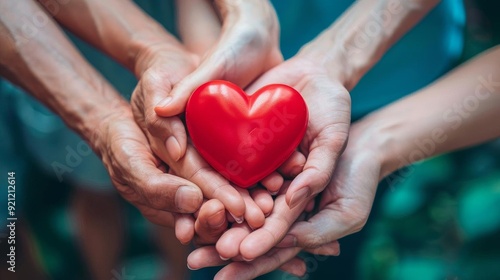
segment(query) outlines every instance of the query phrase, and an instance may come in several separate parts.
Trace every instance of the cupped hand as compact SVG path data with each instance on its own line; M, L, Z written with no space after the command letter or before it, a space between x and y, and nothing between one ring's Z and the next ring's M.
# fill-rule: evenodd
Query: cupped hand
M218 254L224 258L240 257L245 260L258 261L262 255L273 253L269 251L283 240L292 225L299 217L311 202L313 198L325 188L331 180L336 163L346 146L350 123L350 97L347 90L340 81L332 77L328 71L304 57L298 55L272 69L251 85L248 91L253 92L266 84L275 83L281 83L289 85L297 89L303 96L309 108L310 115L308 129L299 149L306 157L306 161L300 173L295 177L286 190L276 198L273 212L267 217L263 227L254 231L231 229L225 233L215 248ZM323 246L328 254L335 255L339 253L338 243L333 240ZM220 272L230 271L242 265L231 263ZM201 248L194 252L194 256L207 250L213 250L208 248ZM192 258L191 266L196 267L204 264L195 262L196 258ZM298 244L292 235L285 240L294 244ZM217 263L220 261L215 259L208 262Z
M302 248L314 254L329 255L338 255L340 251L338 239L361 230L368 218L379 181L387 172L384 162L383 150L379 144L384 140L375 138L377 128L368 121L363 120L351 126L350 135L350 141L345 151L340 158L331 181L322 193L317 213L307 220L297 221L274 249L248 263L230 263L219 272L221 279L230 279L226 275L252 278L277 268L284 264L291 256L287 254L288 258L279 258L273 262L272 268L266 266L266 270L257 268L254 264L268 258L269 254L285 253L294 250L297 254ZM206 248L194 252L188 259L190 267L202 267L210 265L219 265L223 263L215 258L208 259L209 256L214 255L213 248ZM279 217L286 217L287 213L283 211ZM248 235L256 234L260 229Z
M243 88L267 70L282 62L282 57L279 47L279 26L276 14L270 2L261 0L239 1L220 0L214 1L213 6L203 0L194 0L192 1L177 1L179 30L183 43L187 50L195 54L200 58L200 62L195 69L182 79L164 96L162 101L156 104L155 112L161 117L172 117L184 112L187 101L194 90L202 84L208 81L217 79L230 81ZM277 193L283 181L279 173L273 173L261 182L271 193ZM178 148L172 149L179 158L184 155L186 144L185 130L178 130L177 135L168 134L174 136L179 143Z
M269 71L249 87L248 91L253 92L266 84L277 83L285 84L293 87L301 93L305 100L309 110L309 121L307 130L298 150L306 156L306 161L302 171L292 182L286 194L286 202L292 208L304 201L309 200L324 189L330 180L337 160L343 151L347 142L349 128L350 124L351 106L350 96L347 90L340 81L332 77L325 67L320 67L314 62L299 54Z
M153 153L166 163L175 174L198 185L202 191L205 198L209 199L216 198L221 201L237 222L243 222L245 213L245 202L239 191L235 188L224 178L210 167L201 157L191 144L187 143L185 127L179 116L167 117L159 117L153 109L160 103L166 101L164 99L179 81L194 70L197 65L196 57L187 51L180 45L164 45L158 44L150 47L147 52L140 53L138 65L142 71L138 71L139 82L133 93L131 101L133 113L137 123L147 137Z

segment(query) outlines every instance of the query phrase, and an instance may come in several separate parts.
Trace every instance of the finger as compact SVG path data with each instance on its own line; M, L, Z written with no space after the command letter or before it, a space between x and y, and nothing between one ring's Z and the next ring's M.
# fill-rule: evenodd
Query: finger
M240 254L239 249L239 245L242 241L251 231L250 227L245 223L243 224L233 224L233 226L223 234L217 242L215 246L219 254L221 259L226 260L236 257Z
M278 246L279 248L288 247L297 247L315 249L327 244L335 243L339 239L358 230L353 228L353 224L349 221L346 220L351 218L346 216L345 214L331 209L325 208L307 221L302 221L295 223L286 236ZM319 250L319 252L326 251L328 250L324 248ZM330 246L339 246L334 244Z
M222 202L227 211L233 216L237 223L240 223L244 221L245 209L245 202L238 191L221 175L210 167L201 157L193 147L190 144L187 149L184 157L174 164L170 166L180 176L198 185L203 193L204 197L208 199L217 199Z
M279 191L284 181L283 177L277 172L274 172L264 178L261 182L262 185L268 190L271 195L276 195Z
M289 208L284 199L284 195L281 195L276 198L273 211L269 217L267 217L263 227L252 232L242 241L239 249L242 257L248 260L252 260L263 255L280 242L288 231L291 226L303 211L307 203L306 201L292 209Z
M223 9L227 8L223 13L223 26L220 38L213 48L209 50L197 69L177 84L170 94L172 100L169 104L158 109L163 116L172 116L181 113L184 109L188 99L194 90L202 84L209 81L218 79L232 82L243 88L260 75L269 69L282 62L283 59L278 47L278 31L275 13L270 5L259 5L258 9L265 9L260 12L254 7L245 8L242 6L253 5L243 2L220 4ZM255 15L252 19L248 14L256 11ZM270 24L269 28L261 26L263 23ZM265 15L270 20L265 19L259 20ZM239 22L240 18L244 22Z
M252 279L269 272L273 271L293 258L300 252L300 248L288 248L284 249L274 249L267 254L251 262L234 262L229 264L219 271L214 278L215 280L236 279Z
M279 267L279 269L298 277L302 277L307 272L307 268L305 263L302 259L298 257L295 257L290 260L284 264Z
M229 263L229 261L225 261L220 258L218 253L214 246L203 246L205 247L198 248L193 251L189 255L187 259L188 268L192 270L197 270L203 268L209 267L220 266Z
M237 188L243 198L245 202L246 209L245 210L245 219L248 225L254 230L261 227L264 224L265 218L263 211L260 208L255 202L252 198L247 190L239 188Z
M286 178L293 178L299 174L303 169L306 162L306 158L302 153L298 151L294 151L294 153L280 166L278 170L280 174L281 174Z
M307 160L303 170L292 182L286 194L286 201L290 208L294 207L304 200L308 200L323 190L327 185L330 182L337 159L339 158L345 147L346 141L341 144L345 146L337 149L337 142L333 139L329 139L330 131L324 131L316 137L307 158Z
M316 255L335 256L339 256L340 254L340 245L338 241L335 241L328 243L320 246L316 248L309 248L303 249L306 251L312 254Z
M144 152L132 146L122 148L126 148L123 155L133 160L128 160L126 169L131 171L127 174L114 174L121 178L126 178L130 185L128 186L115 182L114 183L117 189L124 198L135 205L141 204L153 209L178 213L193 213L200 207L203 199L203 195L200 189L196 185L189 181L160 171L154 164L154 158L138 158Z
M132 106L133 104L134 114L138 123L144 122L145 128L155 138L155 142L150 144L158 146L155 152L159 151L163 154L158 154L165 162L168 157L176 161L184 155L187 143L187 137L185 128L179 117L163 118L166 117L158 113L156 108L165 106L172 99L168 97L168 92L172 91L172 85L169 78L172 75L165 70L151 69L143 74L137 87L134 92ZM151 143L151 136L149 138Z
M305 209L306 212L312 212L314 210L315 204L315 199L311 199L306 206Z
M197 235L196 243L200 245L209 244L215 244L218 239L227 228L227 223L225 209L223 204L219 201L215 199L211 199L204 203L200 209L198 216L195 222L195 231Z
M273 208L274 202L273 198L271 196L268 191L260 187L257 187L250 190L251 197L261 210L266 218L271 212Z
M174 215L175 219L175 233L178 240L184 245L188 244L193 238L195 233L194 226L194 219L192 215L182 214L176 214Z

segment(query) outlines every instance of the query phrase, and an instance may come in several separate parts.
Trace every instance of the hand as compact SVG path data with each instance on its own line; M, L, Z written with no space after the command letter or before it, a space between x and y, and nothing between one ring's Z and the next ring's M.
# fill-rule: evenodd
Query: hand
M101 121L100 126L91 141L96 150L101 156L103 162L110 175L113 184L121 195L128 201L138 208L141 213L150 221L159 225L172 227L174 223L173 213L193 213L199 209L203 199L203 195L197 186L190 181L165 173L166 168L160 160L154 156L143 133L134 121L131 110L128 106L124 106L120 113L111 115Z
M230 81L243 88L268 70L282 62L283 59L279 47L279 25L276 14L272 5L269 1L255 0L242 1L224 0L215 0L216 11L222 19L222 25L220 32L214 31L220 24L213 10L207 8L204 0L194 0L192 1L177 1L180 8L180 30L183 41L188 49L196 52L202 59L196 70L180 81L170 93L167 98L171 98L169 103L155 109L160 116L169 117L183 112L188 99L192 92L199 86L208 81L218 79ZM200 17L204 20L203 24L199 23ZM192 18L194 13L197 18Z
M310 113L310 123L300 149L307 157L303 170L291 183L285 193L278 196L275 201L273 211L266 221L263 227L254 231L228 230L218 242L216 247L219 254L225 258L233 258L239 256L244 259L256 261L282 240L292 225L317 193L321 192L330 181L337 160L345 147L350 123L350 98L348 92L339 80L333 79L325 69L320 67L305 57L297 56L272 69L264 75L250 87L249 92L253 92L264 85L271 83L284 83L292 86L302 93L308 105ZM330 242L325 248L331 254L339 254L338 242ZM194 267L199 267L209 262L205 257L202 263L196 263L194 256L190 265ZM230 264L220 272L232 271L237 265ZM204 250L211 250L202 248L192 254L204 254ZM216 259L210 263L219 263Z
M279 47L279 27L276 15L272 6L268 1L255 0L247 1L237 1L221 0L215 1L216 10L222 19L222 28L214 10L206 6L206 0L194 0L192 1L177 1L179 12L180 32L187 49L194 52L202 58L200 63L195 70L175 84L171 91L162 96L163 100L155 105L155 112L161 117L172 117L184 112L187 101L192 92L199 86L208 81L216 79L228 80L243 88L263 73L281 62L282 56ZM165 137L172 135L177 143L169 151L177 158L181 158L185 154L186 141L185 130L178 129L175 135L165 131ZM272 193L276 193L281 186L283 180L278 173L274 173L260 182ZM199 24L200 19L204 20L203 24Z
M181 45L175 46L158 44L149 48L147 52L143 52L138 58L138 68L146 70L139 70L139 82L133 93L131 101L133 113L137 123L147 137L153 153L166 163L175 174L196 184L200 187L205 197L209 199L214 198L219 199L238 222L242 222L245 214L245 206L244 201L239 192L205 162L191 145L187 143L184 125L179 117L162 118L157 115L153 110L180 80L194 70L197 64L196 57L183 49ZM185 155L180 159L181 150L185 150Z
M251 260L261 256L275 246L281 241L292 225L315 195L322 191L330 181L337 160L345 148L350 122L350 97L346 89L339 81L332 78L325 68L318 67L315 63L299 54L295 57L272 69L251 86L251 92L266 84L273 83L282 83L290 85L297 89L303 96L309 108L310 115L308 128L299 150L306 156L306 160L303 171L294 178L285 194L276 198L272 214L267 218L263 227L249 234L245 237L239 233L235 233L231 239L239 240L238 252L234 251L234 242L232 247L218 246L219 254L232 257L236 254L241 254L244 259ZM226 233L226 236L230 236L234 233Z
M228 279L236 277L243 279L250 279L275 269L292 259L302 248L314 254L329 255L339 255L340 249L337 240L349 234L359 231L366 222L372 205L378 183L383 174L384 166L378 143L372 135L378 129L369 124L356 123L352 126L350 134L350 141L345 151L340 158L330 183L322 193L319 208L319 212L306 221L297 221L278 245L270 251L250 262L231 262L218 273L218 279ZM188 262L190 267L197 268L208 266L220 265L229 263L216 259L217 250L213 247L206 247L195 250L189 257ZM289 219L296 215L295 208L288 212L284 209L278 210L285 205L283 197L277 196L273 213L267 218L266 223L262 229L266 228L267 222L278 217L285 220L280 223L273 221L273 225L279 225L289 223ZM305 274L305 270L297 270L303 266L296 258L296 270L291 272L295 274L301 272ZM257 233L260 229L251 233L250 229L245 232L246 238ZM263 230L258 238L275 239L271 236L264 236ZM262 262L267 259L266 265L259 267L255 264ZM265 239L261 239L261 244L266 242ZM276 212L282 212L278 215L273 216ZM270 261L269 256L274 256Z
M376 136L378 132L376 126L364 121L352 125L350 133L350 141L335 170L331 182L321 194L319 205L319 212L306 221L302 221L295 223L284 239L278 246L282 248L291 247L299 247L309 249L318 254L328 254L328 244L350 234L360 231L367 221L379 182L384 175L386 170L382 153L382 149Z
M292 182L286 194L286 202L292 208L304 201L309 200L324 189L329 182L337 160L344 149L347 142L350 120L351 105L349 93L340 80L333 78L325 67L319 67L314 61L300 54L272 69L251 85L248 91L253 92L266 84L275 83L281 83L289 85L298 90L304 98L309 109L309 122L307 130L299 149L306 157L305 165L302 171Z

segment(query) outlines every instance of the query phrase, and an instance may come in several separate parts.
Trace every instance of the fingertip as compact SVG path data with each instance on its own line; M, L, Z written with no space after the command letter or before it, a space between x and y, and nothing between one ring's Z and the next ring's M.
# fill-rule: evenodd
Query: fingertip
M175 194L175 204L177 208L180 212L185 213L193 213L197 211L201 207L203 200L203 195L201 191L198 187L190 185L186 185L184 186L180 186L177 190Z
M306 162L306 158L302 153L298 151L294 151L294 153L280 166L279 170L281 174L286 177L291 178L296 176L302 172Z
M234 219L236 223L240 224L244 222L245 220L246 205L244 200L239 191L232 187L225 193L225 197L219 199L224 205L226 209Z
M284 181L283 177L277 172L273 172L262 180L261 183L269 192L272 195L276 195L279 191Z
M194 221L189 215L183 214L179 214L175 216L175 235L181 244L186 245L193 239L194 235Z
M264 214L266 217L272 212L274 205L274 201L271 195L269 192L262 188L257 188L259 189L252 190L251 193L252 198Z
M183 100L179 101L171 100L167 105L160 106L156 106L155 105L154 110L157 115L161 117L172 117L180 114L184 112L185 110L186 105L186 101Z
M174 161L178 161L182 156L182 152L180 143L177 140L174 136L169 136L165 142L166 149L169 155Z

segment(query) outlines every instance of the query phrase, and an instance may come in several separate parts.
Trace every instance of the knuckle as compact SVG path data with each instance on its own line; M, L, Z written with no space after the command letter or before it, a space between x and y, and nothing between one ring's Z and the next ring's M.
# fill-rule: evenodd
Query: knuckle
M144 197L146 201L152 208L159 209L165 208L169 205L169 201L168 188L162 187L162 183L160 181L157 177L153 176L154 177L149 177L142 188Z
M326 244L330 242L326 237L321 234L314 233L316 234L309 234L305 235L301 242L302 247L307 248L316 248L324 244Z

